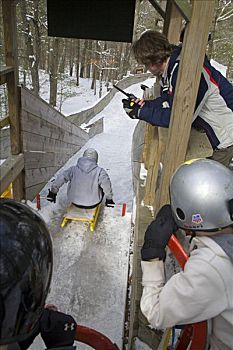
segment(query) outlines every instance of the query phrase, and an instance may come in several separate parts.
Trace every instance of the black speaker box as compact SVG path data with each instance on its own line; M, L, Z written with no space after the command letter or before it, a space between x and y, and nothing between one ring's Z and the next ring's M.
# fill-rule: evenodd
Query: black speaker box
M48 36L85 39L89 39L109 41L128 42L132 42L134 21L135 5L135 0L47 0L48 32Z

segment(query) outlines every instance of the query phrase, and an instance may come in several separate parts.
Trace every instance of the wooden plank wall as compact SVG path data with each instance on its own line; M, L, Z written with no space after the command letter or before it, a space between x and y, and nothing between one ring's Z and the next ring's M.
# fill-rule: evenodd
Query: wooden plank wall
M193 115L198 89L200 82L201 73L207 42L208 34L212 18L214 7L214 0L206 1L193 1L192 6L192 14L190 22L185 33L183 46L181 54L180 66L178 74L177 81L168 134L168 140L164 157L164 167L161 179L161 183L156 200L155 211L165 204L169 203L169 185L171 177L177 167L185 160L191 128Z
M157 178L159 173L159 169L162 156L162 148L164 145L164 138L161 137L161 131L163 132L162 128L159 128L146 123L145 128L145 141L143 153L143 159L147 172L145 192L144 200L144 204L152 206L154 203L155 192L156 188ZM160 88L158 82L155 82L154 88L145 90L145 96L144 96L146 100L153 99L157 98L160 93Z
M88 134L83 130L69 121L61 114L44 101L31 93L28 89L21 87L19 92L21 103L21 138L25 161L25 185L26 199L33 200L36 195L63 164L87 142L89 138Z
M5 159L11 154L11 150L10 133L10 129L9 127L0 130L0 159Z

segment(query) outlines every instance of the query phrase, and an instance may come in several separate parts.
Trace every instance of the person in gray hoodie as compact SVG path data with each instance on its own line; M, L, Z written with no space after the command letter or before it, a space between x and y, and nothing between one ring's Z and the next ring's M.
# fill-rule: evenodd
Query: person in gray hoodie
M57 194L60 188L64 183L69 182L67 190L67 196L69 201L78 207L90 209L95 207L102 202L104 195L106 199L104 204L107 206L112 206L114 205L111 181L106 171L97 165L98 159L98 154L96 150L91 148L89 148L84 151L83 156L78 159L76 166L72 166L57 176L50 189L47 198L47 200L55 203Z

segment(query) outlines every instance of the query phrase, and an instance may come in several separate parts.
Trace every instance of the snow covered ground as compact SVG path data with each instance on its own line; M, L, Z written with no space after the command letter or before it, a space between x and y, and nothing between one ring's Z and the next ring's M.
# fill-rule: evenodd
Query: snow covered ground
M45 199L52 182L47 184L41 192L41 208L40 213L47 223L53 238L54 254L54 270L51 290L47 302L57 304L60 311L72 314L79 324L93 328L107 335L121 350L124 324L125 300L127 291L128 265L131 230L131 217L133 196L131 162L131 151L132 137L137 121L132 120L124 113L121 101L123 96L119 91L107 107L90 121L91 124L96 119L104 118L104 132L94 137L58 171L62 171L75 164L86 148L91 147L95 148L99 154L99 165L107 170L113 185L114 200L117 204L115 208L103 208L96 230L92 234L85 224L69 223L64 229L60 229L60 223L67 204L66 197L66 184L61 188L58 194L56 204L50 203ZM136 84L125 90L141 98L142 95L141 84ZM30 349L38 350L42 348L41 341L38 337ZM127 212L125 218L120 215L122 202L127 204ZM152 86L154 79L150 78L143 83L148 86ZM78 349L91 349L79 343ZM76 99L75 104L80 106L81 102L78 104ZM30 204L35 207L35 203Z
M79 78L79 86L76 85L76 80L75 76L71 77L66 72L60 76L58 80L57 97L57 104L56 108L62 113L66 116L71 114L76 113L91 107L96 104L99 100L99 92L100 84L98 79L96 82L96 94L94 94L94 90L89 88L91 88L92 79ZM45 101L49 102L49 76L45 71L40 71L40 97L44 99ZM102 88L102 97L106 95L107 89L103 81ZM108 87L112 87L111 83ZM30 88L30 82L29 85Z

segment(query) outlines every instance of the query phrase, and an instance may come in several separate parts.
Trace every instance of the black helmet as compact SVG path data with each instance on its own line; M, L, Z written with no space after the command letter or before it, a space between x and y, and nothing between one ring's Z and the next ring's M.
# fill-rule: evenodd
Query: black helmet
M0 344L7 344L24 340L32 333L41 315L49 289L52 273L52 264L53 260L52 251L52 243L50 235L44 222L38 214L27 206L10 199L5 199L1 198L0 201Z

